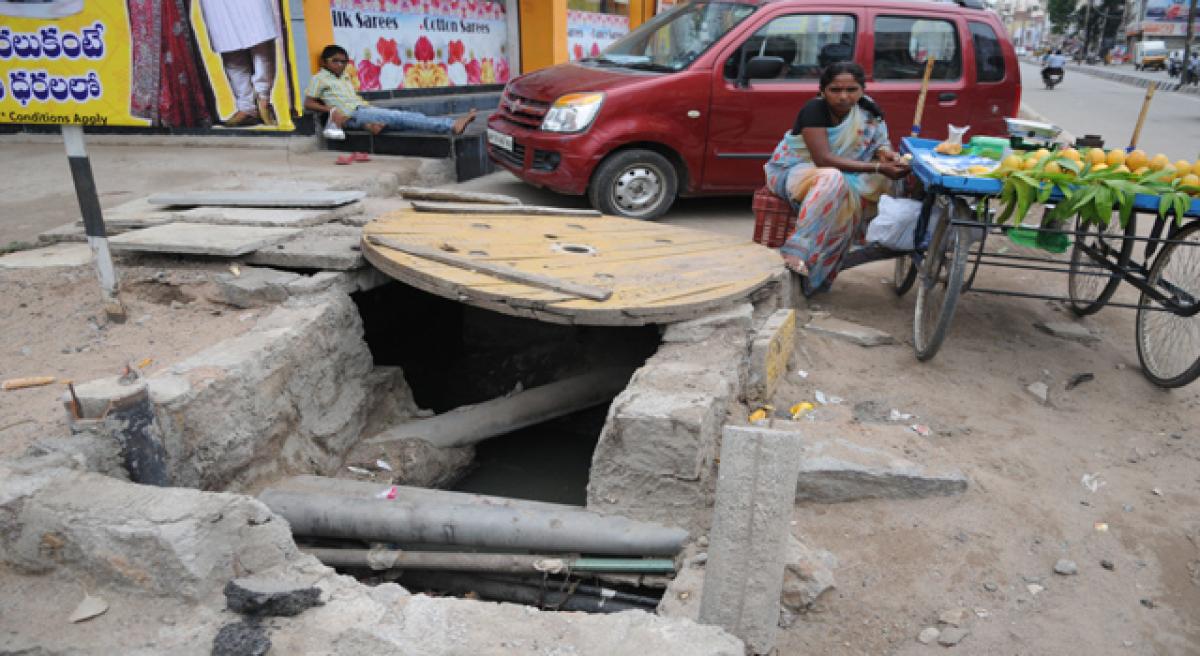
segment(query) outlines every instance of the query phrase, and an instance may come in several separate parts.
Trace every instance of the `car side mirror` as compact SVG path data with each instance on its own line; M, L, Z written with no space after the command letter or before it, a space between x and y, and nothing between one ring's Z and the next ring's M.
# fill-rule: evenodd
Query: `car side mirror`
M755 56L748 61L744 69L744 76L741 81L743 87L748 80L758 79L769 79L778 77L784 66L784 61L782 58L773 56Z

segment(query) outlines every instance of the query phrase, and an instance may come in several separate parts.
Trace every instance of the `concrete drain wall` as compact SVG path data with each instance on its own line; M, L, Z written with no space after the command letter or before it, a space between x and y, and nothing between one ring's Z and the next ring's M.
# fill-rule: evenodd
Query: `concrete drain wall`
M371 432L419 414L412 392L398 368L379 365L364 337L363 319L348 293L375 286L348 275L333 281L329 288L290 298L264 316L250 331L193 356L162 373L140 381L97 380L78 387L79 440L59 453L42 454L42 463L0 467L0 564L21 576L61 572L60 582L83 577L133 608L148 593L158 613L175 614L188 628L139 638L159 650L194 649L197 636L219 642L228 630L269 632L279 648L329 644L331 654L389 650L408 644L426 644L426 653L453 653L463 649L528 651L540 644L572 644L580 654L614 653L634 642L654 653L741 654L742 643L716 628L638 613L583 619L461 600L412 596L395 585L360 586L299 551L286 524L254 498L199 490L249 491L292 473L343 474L344 458ZM661 344L612 403L595 451L586 490L588 510L684 527L698 534L706 525L714 487L716 458L724 419L758 377L752 328L777 306L774 287L750 304L664 329ZM297 589L326 602L295 620L276 618L269 624L229 624L223 582L249 575L268 582L265 587ZM105 440L109 430L141 441L119 461ZM127 484L123 468L138 476L155 475L173 491ZM89 646L118 650L134 638L116 632ZM32 638L34 644L73 648L69 635ZM478 337L489 340L509 330L474 327ZM576 336L575 344L604 344L610 337ZM112 476L72 471L83 466ZM7 622L22 622L20 614L8 614ZM444 645L436 635L457 636ZM137 413L138 398L149 411Z

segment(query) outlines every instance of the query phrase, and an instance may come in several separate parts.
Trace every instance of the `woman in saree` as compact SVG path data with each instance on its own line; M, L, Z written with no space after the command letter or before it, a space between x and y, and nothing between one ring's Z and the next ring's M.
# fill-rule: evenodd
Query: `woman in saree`
M789 200L798 212L795 231L780 249L787 266L802 277L805 295L827 290L834 280L850 245L863 243L866 220L873 216L880 196L891 184L890 180L901 179L909 173L909 165L890 148L886 124L879 106L864 94L865 74L860 65L842 60L825 67L819 80L820 93L802 108L791 131L784 135L765 167L768 188L781 197Z

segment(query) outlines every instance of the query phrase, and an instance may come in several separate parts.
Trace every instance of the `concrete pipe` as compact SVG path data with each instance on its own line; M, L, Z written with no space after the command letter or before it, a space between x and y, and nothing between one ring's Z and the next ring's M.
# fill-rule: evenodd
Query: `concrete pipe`
M460 407L432 418L408 422L393 427L368 440L371 445L407 439L422 439L436 446L445 448L471 445L496 436L506 434L611 401L628 383L632 374L630 368L608 367L585 374L564 379L515 394L474 405Z
M404 545L455 545L493 549L639 556L648 555L672 556L680 550L687 534L684 529L602 515L583 510L555 511L518 506L494 507L441 503L429 500L416 503L407 500L365 499L267 489L258 499L287 520L296 535L388 542Z

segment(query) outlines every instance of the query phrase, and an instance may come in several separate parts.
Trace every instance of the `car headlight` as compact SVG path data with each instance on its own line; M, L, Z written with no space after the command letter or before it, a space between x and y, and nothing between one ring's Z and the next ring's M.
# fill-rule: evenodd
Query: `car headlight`
M547 113L541 126L543 130L554 132L581 132L588 128L598 113L604 99L604 93L571 93L558 98Z

